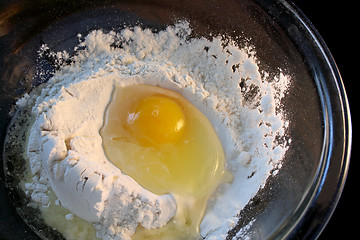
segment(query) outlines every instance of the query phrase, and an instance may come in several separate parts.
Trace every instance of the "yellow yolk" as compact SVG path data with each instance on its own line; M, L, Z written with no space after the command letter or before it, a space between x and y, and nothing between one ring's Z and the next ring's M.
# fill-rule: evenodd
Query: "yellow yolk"
M148 190L157 194L171 193L177 201L177 211L175 216L163 229L147 230L139 226L132 239L138 240L149 239L155 240L168 239L175 240L184 239L188 240L200 239L199 227L205 211L207 200L221 182L231 180L231 175L225 171L225 157L220 140L207 118L187 100L178 93L173 91L157 87L145 85L134 85L116 88L112 99L106 111L105 122L101 132L105 152L110 161Z
M140 100L135 109L131 109L128 115L126 128L141 142L149 142L154 144L173 143L179 140L183 133L185 122L185 117L182 109L177 103L167 97L154 95Z

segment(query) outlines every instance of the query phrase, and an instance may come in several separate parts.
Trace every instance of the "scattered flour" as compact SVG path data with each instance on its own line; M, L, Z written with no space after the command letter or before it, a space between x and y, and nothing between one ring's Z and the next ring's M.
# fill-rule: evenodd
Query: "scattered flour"
M74 214L92 223L96 227L98 237L104 239L130 239L138 224L150 229L164 226L176 212L176 201L169 195L156 195L143 188L131 178L123 174L108 161L102 148L102 142L99 131L102 126L105 109L110 100L112 91L116 85L144 84L157 85L177 91L187 98L206 115L215 128L223 145L227 160L227 167L234 177L233 183L221 185L208 203L208 208L200 227L201 234L207 239L225 239L228 231L235 226L238 220L237 215L265 184L268 177L279 170L289 142L279 141L284 138L288 124L280 107L280 102L290 83L290 79L281 73L269 81L269 74L260 71L255 56L250 54L254 49L241 49L232 41L225 45L219 36L210 40L203 38L188 38L191 31L188 22L182 22L157 33L138 27L123 29L120 33L95 30L85 37L76 48L74 56L64 53L49 53L58 58L59 68L43 87L39 95L28 95L18 101L19 105L33 104L32 114L34 119L30 132L27 153L33 178L25 186L26 191L31 197L33 201L42 205L61 205L73 213L65 217L71 222ZM48 193L49 189L53 190L59 199L53 203L49 200ZM42 48L42 55L49 50L45 44Z

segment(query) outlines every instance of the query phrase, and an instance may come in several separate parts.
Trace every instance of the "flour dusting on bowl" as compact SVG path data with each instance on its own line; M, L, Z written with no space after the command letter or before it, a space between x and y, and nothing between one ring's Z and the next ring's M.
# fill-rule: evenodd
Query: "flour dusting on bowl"
M56 59L57 68L52 77L38 89L18 101L19 108L32 105L28 143L26 153L30 169L23 186L26 193L39 208L47 224L61 232L68 239L91 238L79 230L83 226L95 228L97 237L103 239L131 239L139 226L149 230L160 229L169 224L174 216L182 211L176 197L169 194L158 195L144 188L131 177L126 175L109 161L104 151L100 134L107 106L116 87L147 84L175 91L183 96L205 115L213 127L222 145L225 156L225 169L233 176L217 187L209 198L198 232L206 239L225 239L229 231L237 225L239 213L266 183L268 177L281 171L282 161L291 141L286 133L289 124L282 109L281 101L290 86L290 77L280 72L275 75L259 70L255 49L250 46L241 48L227 36L215 36L210 39L192 37L189 22L180 22L156 33L140 27L126 28L118 32L91 31L85 38L79 35L80 43L74 50L74 54L51 52L48 46L42 45L40 56ZM246 226L239 234L246 234Z

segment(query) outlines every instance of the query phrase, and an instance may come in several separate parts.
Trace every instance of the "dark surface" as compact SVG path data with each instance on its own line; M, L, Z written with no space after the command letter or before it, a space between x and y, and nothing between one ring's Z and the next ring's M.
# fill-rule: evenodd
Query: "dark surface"
M355 99L358 86L355 71L356 71L355 64L358 52L357 48L358 42L355 43L357 33L353 31L352 27L355 23L355 8L346 2L336 1L330 1L325 3L319 0L323 4L313 4L317 1L301 0L292 0L313 24L324 40L333 56L338 67L343 80L349 101L353 125L353 145L349 170L347 180L342 195L333 215L328 224L318 239L320 240L339 239L357 239L357 227L355 222L358 214L356 190L360 189L356 186L359 182L355 172L359 169L358 159L359 155L357 134L357 124L359 117L358 107Z

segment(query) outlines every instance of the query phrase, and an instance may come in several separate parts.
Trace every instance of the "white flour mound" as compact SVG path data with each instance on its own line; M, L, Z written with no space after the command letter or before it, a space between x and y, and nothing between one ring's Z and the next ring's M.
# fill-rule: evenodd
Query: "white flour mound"
M99 238L106 239L130 239L138 224L150 229L164 226L176 212L176 201L169 195L158 196L144 189L131 178L123 174L107 160L102 147L102 141L99 131L103 124L105 109L110 100L113 89L118 85L142 84L157 85L177 91L187 98L207 116L217 132L223 145L227 160L227 168L234 176L233 183L221 185L208 203L208 208L200 227L201 235L208 239L225 239L227 233L238 221L237 215L265 184L268 177L279 170L289 142L281 143L275 139L284 138L288 124L280 107L280 102L290 83L290 79L281 73L269 82L269 74L259 71L255 56L248 54L255 49L241 49L231 40L225 47L220 37L215 37L211 40L200 38L188 39L191 32L188 22L182 22L157 33L139 27L127 28L118 33L96 30L87 35L76 49L80 49L73 58L66 53L52 53L53 55L70 60L71 64L61 66L43 87L41 94L19 99L19 105L34 104L32 113L35 120L30 132L27 153L33 178L32 182L25 183L26 191L34 202L44 205L51 205L48 195L49 188L54 191L62 205L76 215L94 224ZM43 45L43 50L49 49Z

